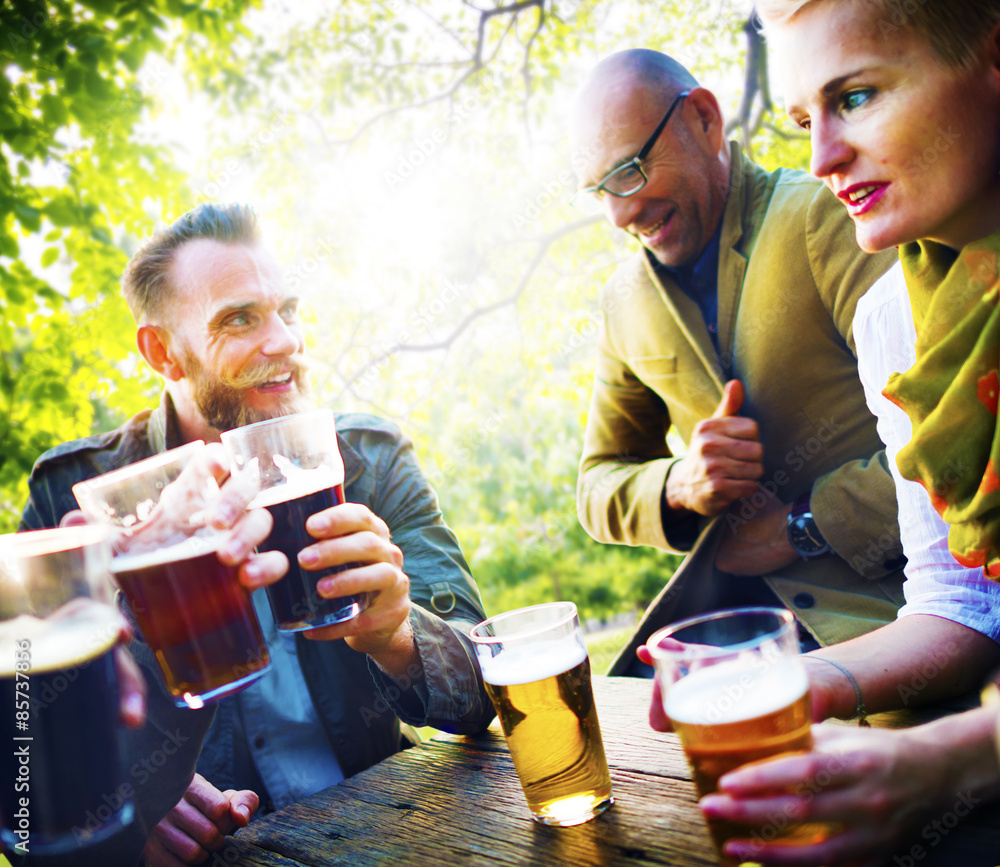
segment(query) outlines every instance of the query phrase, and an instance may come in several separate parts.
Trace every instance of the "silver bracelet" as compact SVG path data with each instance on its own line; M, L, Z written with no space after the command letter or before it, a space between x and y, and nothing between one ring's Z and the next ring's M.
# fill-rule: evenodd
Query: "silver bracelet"
M857 703L855 716L857 716L859 727L871 727L867 719L867 713L860 688L854 677L848 669L833 660L813 654L808 654L809 658L816 659L829 663L838 669L848 678L855 692Z

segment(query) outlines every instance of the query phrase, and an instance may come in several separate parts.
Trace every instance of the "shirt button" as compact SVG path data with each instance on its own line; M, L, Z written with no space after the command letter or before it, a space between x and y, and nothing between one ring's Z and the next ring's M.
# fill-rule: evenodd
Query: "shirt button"
M801 609L808 609L815 606L815 599L813 595L805 592L802 592L795 595L792 601L795 606Z
M263 736L258 735L254 739L253 744L256 749L262 749L266 742Z

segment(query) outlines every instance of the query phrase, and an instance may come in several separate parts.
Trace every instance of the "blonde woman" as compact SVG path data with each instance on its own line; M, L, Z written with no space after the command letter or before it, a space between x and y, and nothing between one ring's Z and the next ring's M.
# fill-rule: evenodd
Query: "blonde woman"
M978 604L969 598L967 628L990 615L983 600L1000 601L993 578L1000 574L1000 478L1000 437L996 436L1000 331L997 292L1000 274L1000 0L759 0L758 5L790 117L811 134L813 169L854 218L859 245L869 253L898 246L901 260L859 303L854 323L861 377L896 479L904 546L912 570L938 575L941 593L962 597L962 581L979 589ZM903 732L817 727L814 752L747 766L721 779L720 794L705 797L701 805L709 816L764 825L778 817L839 823L839 831L822 843L805 846L769 845L760 837L727 843L728 856L774 864L833 865L864 858L912 857L915 845L923 858L934 841L934 818L954 813L956 819L1000 791L1000 761L996 745L997 709L988 706ZM926 628L884 636L905 618L866 637L867 658L839 646L837 672L879 703L894 684L900 696L913 689L930 649L943 649L930 616ZM948 671L981 672L995 661L997 635L986 629L955 648ZM817 660L809 670L817 686Z

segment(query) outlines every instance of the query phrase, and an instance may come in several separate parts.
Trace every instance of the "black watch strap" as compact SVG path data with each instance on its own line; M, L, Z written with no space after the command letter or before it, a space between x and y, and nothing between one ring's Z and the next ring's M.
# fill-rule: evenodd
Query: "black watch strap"
M788 517L787 530L789 543L799 556L806 560L814 559L829 555L832 550L815 523L810 504L810 491L798 497L793 504Z

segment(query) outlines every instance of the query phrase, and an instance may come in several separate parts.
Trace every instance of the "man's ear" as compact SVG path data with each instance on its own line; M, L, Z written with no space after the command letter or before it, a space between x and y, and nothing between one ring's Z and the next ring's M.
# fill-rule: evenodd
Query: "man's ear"
M158 373L167 379L173 381L178 381L185 377L185 371L173 352L170 348L170 335L166 330L158 326L150 325L142 325L137 332L137 345L140 352L149 365Z
M986 44L991 71L995 77L1000 75L1000 22L997 22L991 30Z
M690 106L688 113L694 113L694 121L689 121L688 126L698 140L704 142L707 152L713 154L718 153L725 143L725 131L722 113L716 98L712 92L702 87L694 87L684 101Z

